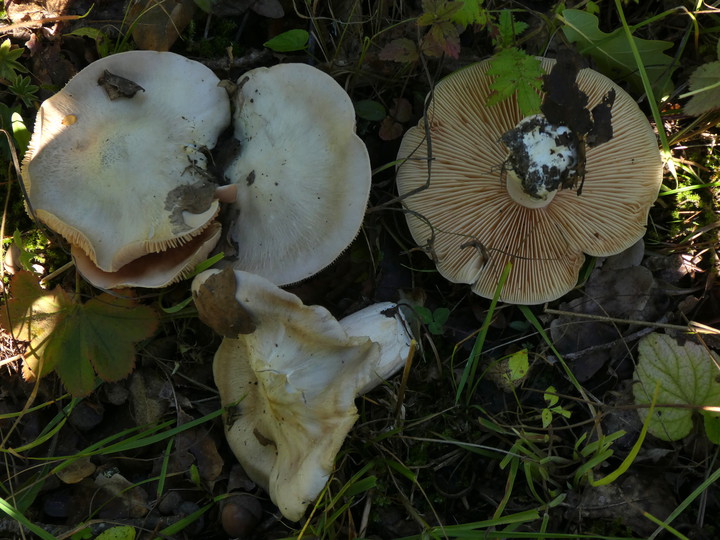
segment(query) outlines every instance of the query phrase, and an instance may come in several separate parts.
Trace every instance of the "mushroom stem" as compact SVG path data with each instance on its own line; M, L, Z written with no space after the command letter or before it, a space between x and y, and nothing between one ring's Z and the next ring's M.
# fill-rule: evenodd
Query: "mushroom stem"
M558 190L546 191L543 197L536 197L531 195L524 189L522 179L517 175L513 169L506 170L506 186L507 192L514 201L523 206L529 208L542 208L548 205L553 198L557 194Z
M507 188L510 195L519 204L531 208L539 208L547 205L559 189L574 186L584 167L583 153L580 148L583 143L568 126L552 124L542 113L524 118L512 129L502 135L502 141L510 151L506 164L508 171Z

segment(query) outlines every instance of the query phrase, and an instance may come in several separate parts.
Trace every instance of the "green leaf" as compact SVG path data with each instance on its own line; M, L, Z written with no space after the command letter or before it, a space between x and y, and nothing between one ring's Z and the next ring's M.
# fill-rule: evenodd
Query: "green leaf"
M628 80L638 92L644 89L631 48L623 28L619 28L610 33L605 33L599 29L597 16L585 11L573 9L567 9L562 12L563 25L562 30L569 42L577 44L582 54L589 54L596 62L600 71L607 75ZM657 96L666 95L671 88L670 76L677 67L673 65L673 58L663 53L674 44L668 41L650 40L633 37L650 81Z
M512 382L522 379L527 373L529 369L528 353L527 349L523 349L513 354L512 354L508 360L508 370L509 368L508 376Z
M464 7L464 1L434 0L423 0L422 5L423 12L417 20L418 26L429 26L441 22L450 22L456 13Z
M30 107L37 98L35 94L39 89L39 86L32 84L30 77L16 75L12 83L8 88L13 94L23 102L26 107Z
M105 293L83 304L59 287L51 291L43 290L34 275L29 272L17 272L10 284L11 299L0 315L0 322L4 328L12 328L14 338L30 342L29 352L26 356L23 371L25 378L29 379L46 374L55 369L69 392L75 396L87 395L95 388L95 373L106 381L114 381L126 377L135 365L134 343L146 338L153 334L157 326L157 316L151 308L136 304L132 298L119 297Z
M536 57L530 56L515 47L500 50L492 59L487 74L496 78L490 86L493 91L486 102L487 106L492 106L516 95L522 116L527 116L539 112L541 101L540 94L542 87L542 77L544 73L541 63Z
M462 0L462 6L455 12L451 16L452 22L465 26L473 24L485 25L488 21L487 11L482 8L484 0Z
M16 60L23 54L23 49L19 48L15 49L11 49L11 43L10 39L6 39L0 46L0 78L11 80L14 80L17 72L24 72L28 71Z
M545 401L547 402L549 408L555 406L558 402L560 398L556 395L557 389L553 386L549 386L546 390L543 396Z
M263 44L266 47L276 52L288 52L304 50L307 46L309 41L309 34L306 30L300 29L293 29L280 34L274 37Z
M105 381L116 381L128 375L134 366L134 343L150 337L157 329L157 316L152 308L136 304L133 299L105 293L92 299L83 305L81 326L84 334L82 344L85 355L91 362L98 375Z
M365 120L377 122L382 121L387 116L387 112L384 106L379 102L372 100L361 100L354 103L356 115Z
M136 536L136 532L134 528L130 526L115 526L103 532L97 536L95 540L135 540Z
M656 407L648 425L649 432L658 438L668 441L678 440L688 435L693 427L692 417L695 410L707 406L720 407L720 383L717 382L718 372L716 365L718 358L716 354L697 344L689 341L681 346L670 336L657 333L647 335L640 341L638 347L639 357L635 375L637 382L633 387L635 403L639 405L650 405L656 386L659 386L657 401L658 405L677 405L677 407ZM715 438L717 434L715 420L706 420L706 429L711 423L709 436ZM639 408L638 413L644 422L649 413L648 408ZM703 411L703 414L717 417L718 413Z
M13 136L17 144L18 153L22 156L27 149L31 138L31 134L25 124L24 120L20 114L14 111L11 116L11 121Z
M208 14L212 13L214 5L218 3L219 0L194 0L194 3L203 11Z
M29 342L29 348L25 355L25 363L23 369L24 378L29 379L50 372L55 367L49 363L43 366L44 352L50 337L59 321L64 310L69 309L73 304L72 298L59 286L49 292L41 288L35 275L27 271L21 271L14 275L9 286L11 298L4 309L0 310L0 324L4 328L10 330L15 339Z
M511 47L519 35L527 29L528 25L523 22L516 21L513 14L510 10L505 9L500 11L500 14L497 29L498 33L498 37L495 41L497 46L501 48Z
M541 411L542 428L547 428L552 422L552 412L548 409L546 408Z
M689 78L689 86L690 92L684 96L692 95L691 99L686 103L683 109L685 113L696 116L720 108L720 61L715 61L709 63L703 64L693 71Z

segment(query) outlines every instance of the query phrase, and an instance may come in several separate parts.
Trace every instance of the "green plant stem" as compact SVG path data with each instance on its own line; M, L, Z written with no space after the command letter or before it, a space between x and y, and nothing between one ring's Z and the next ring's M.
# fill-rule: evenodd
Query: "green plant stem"
M628 44L633 54L643 85L657 130L658 134L665 156L669 156L671 152L668 142L667 136L664 129L664 125L653 90L640 54L630 28L625 17L621 0L615 0L615 5L624 30L627 38Z

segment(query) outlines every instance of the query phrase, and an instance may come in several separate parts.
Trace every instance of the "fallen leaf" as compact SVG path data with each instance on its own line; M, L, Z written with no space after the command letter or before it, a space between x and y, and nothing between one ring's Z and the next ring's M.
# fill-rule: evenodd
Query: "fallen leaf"
M91 462L90 457L85 456L71 462L68 466L63 468L55 474L64 484L74 484L78 483L95 472L96 466Z
M638 382L632 387L636 405L650 406L657 386L656 403L664 405L677 405L677 407L656 407L648 425L648 432L663 440L670 441L682 439L691 432L693 425L692 416L697 410L704 416L718 418L719 414L700 410L706 406L720 407L720 384L717 380L719 372L717 365L719 357L700 345L690 341L681 346L669 335L653 333L644 337L639 343L638 349L639 355L635 376ZM649 407L637 409L643 423L649 413Z
M384 61L403 62L411 63L417 61L419 57L418 49L416 45L412 40L405 38L400 38L391 41L383 47L379 53L379 59Z
M192 0L149 0L145 2L135 2L130 9L129 16L132 23L132 35L139 48L147 50L168 51L192 19L196 3Z

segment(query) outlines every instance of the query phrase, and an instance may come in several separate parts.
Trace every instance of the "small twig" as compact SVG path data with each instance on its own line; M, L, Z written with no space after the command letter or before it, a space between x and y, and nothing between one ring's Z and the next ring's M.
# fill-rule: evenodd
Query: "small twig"
M561 315L594 320L604 322L611 322L615 323L635 325L669 329L692 333L711 334L720 334L720 330L691 320L687 326L656 322L637 320L631 320L606 316L584 313L577 313L568 311L545 308L545 313L555 315Z

